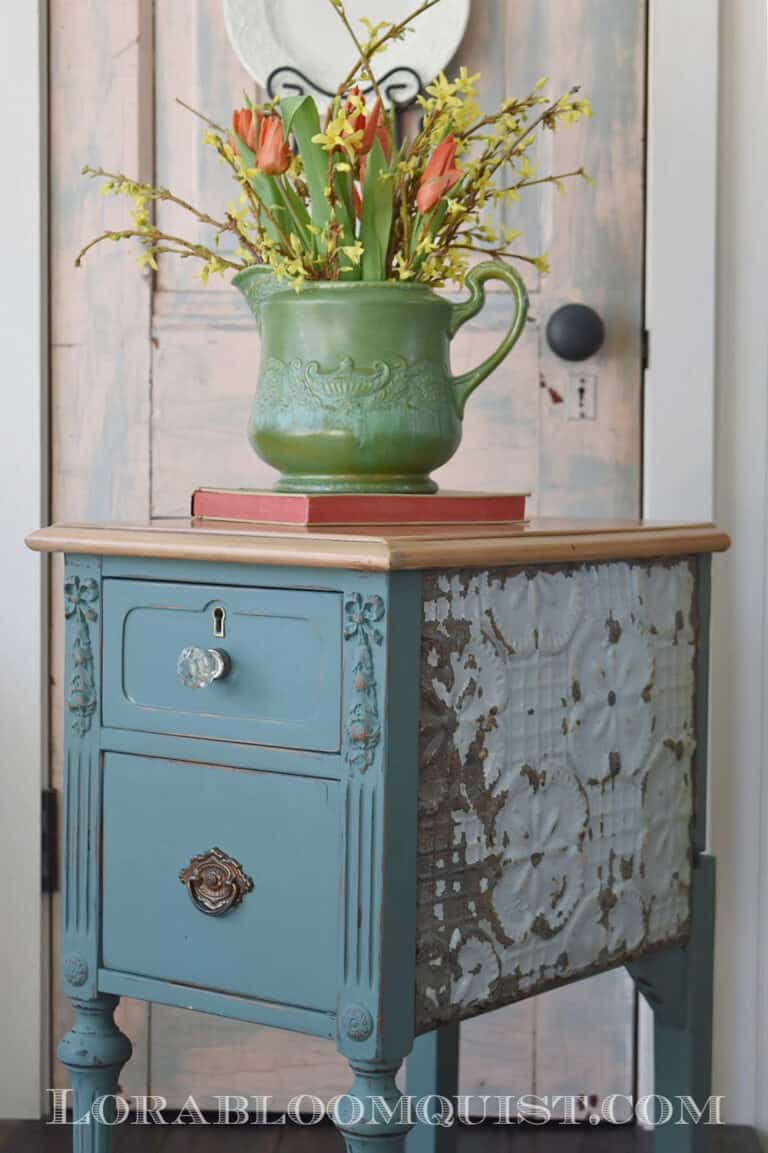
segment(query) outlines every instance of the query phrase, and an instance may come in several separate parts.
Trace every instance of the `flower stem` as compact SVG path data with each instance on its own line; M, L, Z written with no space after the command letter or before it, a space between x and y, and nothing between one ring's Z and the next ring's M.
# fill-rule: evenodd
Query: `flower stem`
M354 44L359 54L359 58L356 67L361 67L368 77L374 91L383 108L384 104L378 84L370 64L370 60L352 27L342 4L338 5L332 2L332 6L338 15Z
M224 128L208 117L203 113L194 108L178 97L174 98L178 104L186 110L190 112L219 133L226 135L228 130Z
M149 199L169 202L177 205L192 215L200 222L211 226L221 231L231 230L231 224L217 220L174 194L169 189L162 187L157 187L134 180L124 174L117 174L108 172L101 168L92 168L86 165L82 171L84 175L103 177L117 184L133 186Z
M326 115L326 124L330 121L334 103L340 99L348 88L361 66L366 63L390 40L397 37L417 18L429 9L435 6L441 0L424 0L420 6L397 24L391 25L370 47L367 57L359 57L344 79L338 87L335 100L330 103ZM340 14L344 8L334 4Z
M215 260L228 267L238 270L248 266L244 263L237 263L229 260L203 245L198 245L156 229L145 230L137 229L123 229L106 231L93 239L81 249L76 258L75 265L80 268L83 259L89 250L104 240L110 240L114 241L131 238L137 238L149 243L148 247L152 247L157 243L172 244L184 249L186 255L195 256L204 260Z
M505 193L548 183L555 183L573 177L586 175L583 166L578 167L580 168L564 173L554 174L539 178L527 180L522 180L511 186L499 190L500 193Z

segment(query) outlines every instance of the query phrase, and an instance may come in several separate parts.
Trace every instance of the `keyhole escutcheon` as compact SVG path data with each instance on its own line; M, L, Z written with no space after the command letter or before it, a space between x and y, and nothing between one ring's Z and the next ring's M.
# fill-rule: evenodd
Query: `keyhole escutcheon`
M212 634L215 639L220 639L225 637L225 631L226 627L225 623L226 617L226 613L224 608L220 606L215 606L212 611Z

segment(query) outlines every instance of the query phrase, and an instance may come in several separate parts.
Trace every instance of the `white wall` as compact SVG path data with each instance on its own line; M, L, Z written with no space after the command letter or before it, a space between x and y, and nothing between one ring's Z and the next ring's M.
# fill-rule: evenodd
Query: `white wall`
M650 333L649 367L645 375L643 447L643 512L648 519L708 521L713 518L715 383L715 305L719 0L649 0L646 292L646 326Z
M718 132L718 33L720 0L649 0L647 149L645 325L650 334L650 358L644 381L643 467L643 514L647 519L707 521L714 518L715 335ZM654 1092L653 1013L641 997L638 1022L638 1095Z
M43 570L40 558L24 548L24 536L45 517L44 454L46 338L42 283L44 256L42 141L45 137L39 15L45 0L0 0L0 103L8 124L0 192L0 249L3 259L0 281L0 332L2 336L3 419L0 423L0 522L3 544L0 572L0 631L6 648L0 666L0 843L3 861L3 881L0 885L0 1116L39 1116L43 1025L42 974L44 939L41 918L40 869L40 796L44 742L43 697L44 687L43 640L46 624Z
M766 626L766 505L768 409L768 167L766 117L768 112L766 0L721 0L717 367L715 510L718 523L733 536L731 553L715 562L710 822L718 872L714 1090L726 1095L728 1119L759 1124L768 1136L768 789L766 782L766 696L768 649Z

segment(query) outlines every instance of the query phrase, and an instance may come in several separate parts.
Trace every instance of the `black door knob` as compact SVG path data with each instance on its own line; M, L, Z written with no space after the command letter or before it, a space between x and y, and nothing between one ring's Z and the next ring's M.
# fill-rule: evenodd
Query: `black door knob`
M550 316L546 329L547 342L554 353L561 358L570 361L583 361L596 354L602 346L605 338L605 327L599 315L587 305L572 303L560 307Z

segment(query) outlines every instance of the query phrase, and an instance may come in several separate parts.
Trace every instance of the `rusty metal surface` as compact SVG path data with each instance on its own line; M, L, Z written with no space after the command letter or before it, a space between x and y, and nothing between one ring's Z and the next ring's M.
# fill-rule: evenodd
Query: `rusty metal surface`
M689 928L693 798L695 609L693 562L687 560L445 572L424 575L419 842L417 1027L421 1030L513 1001L557 984L606 969L659 945L684 938Z

